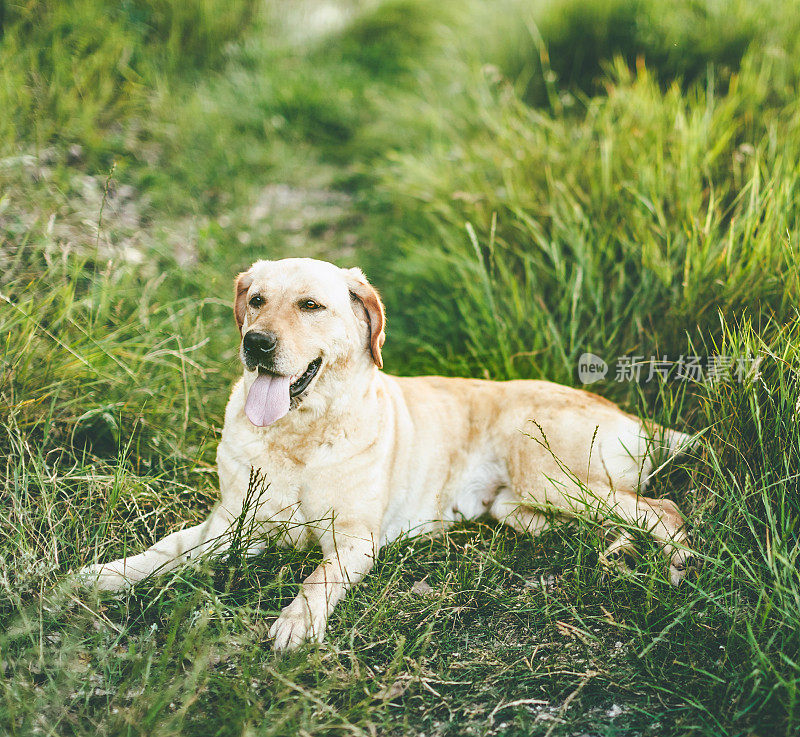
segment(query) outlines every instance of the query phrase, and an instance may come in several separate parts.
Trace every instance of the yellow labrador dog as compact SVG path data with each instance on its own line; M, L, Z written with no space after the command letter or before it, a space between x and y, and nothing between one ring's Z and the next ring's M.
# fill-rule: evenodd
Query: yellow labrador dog
M320 544L325 560L303 583L300 594L282 611L270 630L276 649L293 648L309 638L322 641L329 615L344 593L370 570L379 549L404 534L443 530L456 521L488 514L518 530L536 535L556 516L590 515L596 520L641 526L660 544L669 562L673 584L681 580L689 553L681 514L673 502L638 495L654 466L653 450L659 445L671 455L688 443L689 436L640 420L597 395L544 381L495 381L432 377L400 378L381 372L385 311L377 293L358 268L344 269L323 261L297 258L258 262L236 279L234 313L242 337L240 355L245 372L232 389L217 455L221 501L205 522L169 535L139 555L83 569L82 574L105 589L119 589L211 550L224 550L233 525L243 513L265 534L276 534L288 545ZM258 469L270 484L253 509L244 509L252 469ZM624 530L606 553L629 550L633 540Z

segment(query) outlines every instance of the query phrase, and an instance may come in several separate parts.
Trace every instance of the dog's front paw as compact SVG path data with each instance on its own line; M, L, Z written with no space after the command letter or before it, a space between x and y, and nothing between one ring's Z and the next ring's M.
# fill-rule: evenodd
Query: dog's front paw
M322 642L327 624L327 617L323 614L313 612L305 598L297 597L283 610L269 631L269 637L274 639L274 649L278 651L295 649L307 640Z
M81 568L75 575L77 581L82 585L86 587L95 587L101 590L108 591L119 591L128 588L131 584L129 580L111 564L94 564Z

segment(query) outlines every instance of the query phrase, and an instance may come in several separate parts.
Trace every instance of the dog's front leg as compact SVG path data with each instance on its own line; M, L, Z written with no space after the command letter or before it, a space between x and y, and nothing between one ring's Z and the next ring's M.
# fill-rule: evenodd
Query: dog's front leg
M324 636L329 615L348 589L359 582L373 566L377 548L377 535L363 529L353 530L336 529L335 534L325 535L320 541L325 560L302 584L300 593L281 613L269 631L269 636L273 638L275 650L294 649L309 638L321 643Z
M112 591L126 588L154 573L165 572L213 548L217 552L221 552L231 546L228 534L232 523L232 517L219 505L205 522L168 535L140 554L110 562L86 566L78 572L78 576L87 584L96 584L98 588Z

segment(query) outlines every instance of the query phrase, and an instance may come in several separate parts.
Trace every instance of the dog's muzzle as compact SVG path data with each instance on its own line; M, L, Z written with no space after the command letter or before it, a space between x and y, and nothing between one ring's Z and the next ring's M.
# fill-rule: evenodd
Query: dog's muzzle
M272 367L278 342L277 336L273 333L269 332L249 331L244 336L242 345L244 357L248 368L252 370L255 366L260 366L268 370Z

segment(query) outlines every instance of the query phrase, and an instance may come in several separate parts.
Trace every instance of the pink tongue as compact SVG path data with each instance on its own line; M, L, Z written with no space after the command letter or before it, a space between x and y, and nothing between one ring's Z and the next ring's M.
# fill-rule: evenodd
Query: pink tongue
M259 373L249 390L245 406L245 412L249 420L256 426L267 426L286 415L290 406L290 377L276 376L264 373Z

